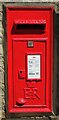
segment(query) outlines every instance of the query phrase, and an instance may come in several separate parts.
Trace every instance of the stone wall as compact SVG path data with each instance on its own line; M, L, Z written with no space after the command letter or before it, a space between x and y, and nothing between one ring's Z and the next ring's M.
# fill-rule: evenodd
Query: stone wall
M59 0L0 0L2 2L58 2Z
M19 0L0 0L0 119L5 116L4 109L5 109L5 103L4 103L4 93L5 91L4 91L4 56L3 56L3 27L2 27L2 14L3 14L3 10L2 10L2 2L19 2ZM48 2L49 1L49 2L58 2L58 0L20 0L20 2L40 2L40 1L43 2L44 1L44 2ZM58 96L59 96L59 93L58 93ZM59 85L59 82L58 82ZM58 38L59 39L59 38ZM59 47L58 48L59 48ZM59 49L58 49L59 50ZM59 53L58 54L59 54Z
M3 34L2 21L2 3L0 3L0 120L3 115L4 117L3 113L4 115L4 104L5 106L4 101L4 65L3 52L2 42L3 40Z

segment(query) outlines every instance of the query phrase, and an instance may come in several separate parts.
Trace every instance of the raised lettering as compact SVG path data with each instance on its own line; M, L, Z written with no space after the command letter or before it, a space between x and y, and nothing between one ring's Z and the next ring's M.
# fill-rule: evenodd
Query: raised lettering
M24 98L27 99L37 99L35 98L40 99L38 92L38 89L36 88L24 88Z

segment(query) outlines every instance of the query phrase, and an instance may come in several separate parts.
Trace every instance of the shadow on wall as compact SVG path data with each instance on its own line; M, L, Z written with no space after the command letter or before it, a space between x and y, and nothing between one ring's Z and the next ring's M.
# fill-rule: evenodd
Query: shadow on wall
M56 100L57 104L57 114L59 114L59 14L57 14L57 20L56 18L57 24L56 22L57 27L56 25L57 30L56 28L56 34L57 46L57 102Z

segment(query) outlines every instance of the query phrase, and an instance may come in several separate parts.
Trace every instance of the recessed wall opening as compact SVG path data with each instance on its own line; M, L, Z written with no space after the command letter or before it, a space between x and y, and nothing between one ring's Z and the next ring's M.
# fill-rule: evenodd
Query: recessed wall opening
M14 26L13 24L12 33L13 34L44 34L45 33L46 25L47 24L15 24Z

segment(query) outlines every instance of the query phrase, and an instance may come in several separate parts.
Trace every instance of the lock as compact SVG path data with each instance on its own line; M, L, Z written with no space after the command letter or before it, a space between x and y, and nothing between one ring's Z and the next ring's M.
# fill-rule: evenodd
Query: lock
M19 70L18 73L18 78L21 79L25 79L25 70Z

